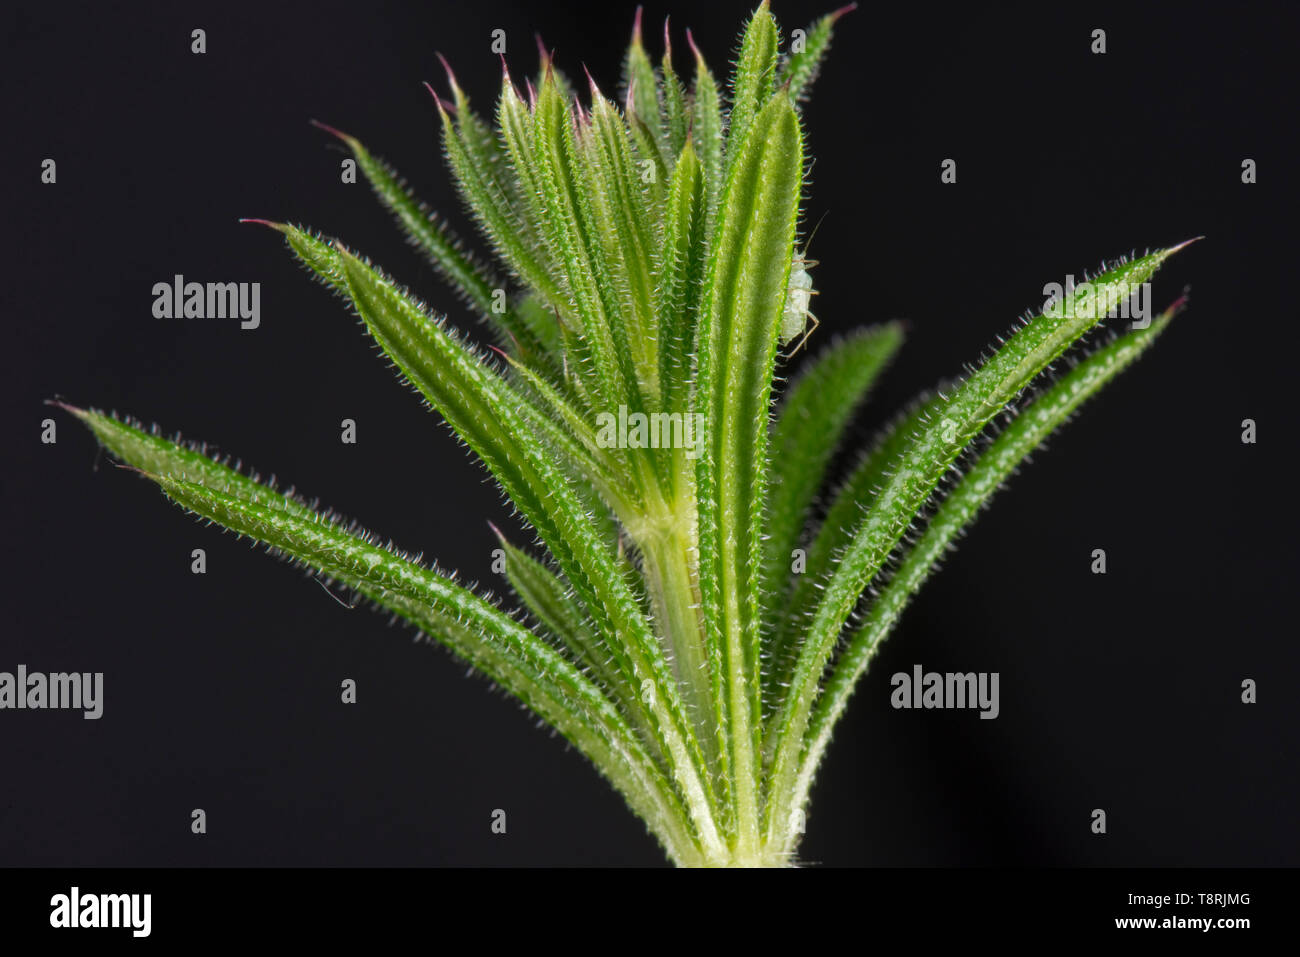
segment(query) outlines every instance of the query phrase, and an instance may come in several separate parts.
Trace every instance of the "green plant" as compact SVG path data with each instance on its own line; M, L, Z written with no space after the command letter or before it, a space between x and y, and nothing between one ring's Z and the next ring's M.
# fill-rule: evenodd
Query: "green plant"
M1114 264L1021 325L967 377L921 397L889 426L818 510L831 456L871 384L902 342L897 323L868 328L826 346L775 405L773 385L779 350L802 331L813 283L798 238L805 165L800 109L842 10L812 23L799 50L781 55L779 30L764 1L744 30L727 104L698 49L689 88L679 79L667 41L658 68L647 57L637 24L626 60L624 109L591 85L586 103L548 59L523 94L506 74L494 126L477 117L449 69L451 104L438 99L446 157L472 215L511 277L512 294L355 139L337 132L380 197L454 290L487 321L497 338L496 356L481 351L363 258L307 229L269 222L317 277L349 302L382 349L487 467L546 549L543 561L502 539L505 573L530 617L528 624L431 568L188 446L113 416L69 407L112 453L193 513L263 543L409 621L508 690L579 748L622 794L676 863L688 865L793 863L810 785L849 694L906 603L951 543L1027 453L1149 345L1183 304L1078 356L1063 374L1047 370L1180 246Z

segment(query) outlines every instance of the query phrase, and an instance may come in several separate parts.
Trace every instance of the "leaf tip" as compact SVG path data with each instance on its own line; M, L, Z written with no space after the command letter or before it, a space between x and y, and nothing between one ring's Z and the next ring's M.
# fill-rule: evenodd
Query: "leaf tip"
M455 75L448 61L441 52L435 51L435 55L446 73L448 84L453 93L458 93L460 88Z
M858 3L856 2L851 2L839 8L828 15L828 19L832 24L837 22L840 18L854 11L858 8Z
M284 222L274 222L271 220L263 220L250 216L239 216L239 222L252 222L267 229L271 229L275 230L279 233L288 234L292 227Z
M509 71L507 62L504 53L499 54L502 71L502 79L503 83L512 90L514 90L514 85Z
M341 131L334 127L314 119L309 119L309 124L338 138L351 148L356 149L359 144L355 138Z
M43 404L57 407L77 415L84 413L84 410L74 406L58 398L48 398L43 400Z
M1190 245L1206 238L1204 235L1194 237L1190 238L1166 250L1166 255L1172 255L1180 251Z
M55 407L71 414L77 418L84 424L93 429L97 415L93 411L75 406L58 398L43 399L43 404Z
M1206 237L1196 236L1183 241L1175 245L1149 253L1146 259L1153 263L1152 270L1156 269L1177 253Z
M1190 302L1190 287L1185 287L1181 295L1165 309L1162 318L1168 320L1173 318L1185 311Z
M123 470L134 473L143 478L147 478L161 485L166 481L165 477L148 471L144 469L126 462L121 461L117 461L112 463L114 467Z
M450 113L455 109L452 105L445 102L430 83L424 80L423 85L434 99L437 108L441 117L446 123L450 123Z
M635 11L632 38L633 47L642 47L642 29L643 9L642 5L638 5Z
M689 46L696 61L697 72L704 73L707 69L707 65L702 52L694 39L691 29L688 27L685 31L685 35Z

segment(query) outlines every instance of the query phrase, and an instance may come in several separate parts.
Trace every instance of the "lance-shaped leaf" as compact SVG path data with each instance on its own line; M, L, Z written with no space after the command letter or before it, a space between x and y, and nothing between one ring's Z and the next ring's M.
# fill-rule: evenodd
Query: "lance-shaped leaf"
M595 233L589 183L575 144L572 114L553 83L545 83L538 93L530 124L524 125L519 112L525 108L508 85L502 101L503 115L510 117L505 133L513 161L535 181L544 212L548 241L553 257L559 263L581 324L580 332L591 353L601 384L601 399L609 408L624 403L637 410L641 405L635 371L615 287L609 273L604 250Z
M642 180L649 180L646 184L649 205L657 218L661 213L666 193L665 184L668 180L670 165L669 160L665 159L651 130L641 118L634 113L628 112L624 114L635 150L638 168L642 171Z
M684 88L672 65L672 50L668 19L664 26L664 50L661 62L666 150L670 158L679 156L685 144L688 133L688 106Z
M623 677L612 665L601 641L592 628L589 616L571 586L557 573L512 544L493 526L504 554L504 570L510 585L523 603L569 655L572 660L591 672L602 685L610 690L611 697L617 702L630 701L640 690L630 688Z
M644 48L642 38L642 9L638 6L634 18L633 35L625 56L623 92L629 118L634 116L644 124L654 145L654 151L660 158L661 164L666 166L668 146L663 120L658 79L653 66Z
M763 0L752 16L743 34L740 51L732 78L731 101L726 141L728 175L742 154L742 147L749 132L751 123L772 97L778 60L779 30L770 10L768 0Z
M443 129L443 144L447 159L462 195L481 228L500 256L520 280L544 296L557 309L566 309L568 301L558 282L547 252L538 239L530 241L526 218L520 211L522 202L512 203L498 186L485 152L486 146L481 139L461 136L448 111L439 99L438 107ZM527 189L519 189L520 195L527 194Z
M89 426L108 451L159 485L169 498L192 512L272 548L278 555L298 562L342 584L417 626L519 699L581 750L647 820L671 854L689 859L695 855L690 837L681 826L682 810L673 789L627 723L596 685L552 648L495 607L438 571L376 544L372 537L343 526L337 518L315 511L294 496L283 494L206 456L196 448L183 446L101 413L65 407Z
M548 211L542 199L531 108L523 101L503 61L502 85L496 108L496 117L499 134L499 147L505 151L510 179L517 185L505 210L519 226L528 228L537 244L537 258L548 265L548 271L562 287L566 289L562 264L553 254L547 222ZM552 303L556 307L571 311L567 295L563 303ZM529 90L530 99L535 102L536 92L530 85Z
M421 250L454 290L493 325L502 343L514 346L524 360L541 364L548 360L541 342L507 302L504 287L467 253L448 225L415 197L403 181L390 166L375 157L355 138L318 122L316 125L336 136L352 151L358 166L385 207L392 212L414 246Z
M810 722L792 807L802 807L835 725L881 641L890 633L907 603L933 571L961 533L972 524L989 501L1027 457L1088 400L1140 356L1184 306L1182 298L1148 326L1128 332L1089 354L1029 403L991 443L941 501L917 542L910 548L871 605L865 622L855 631L836 662Z
M635 507L629 498L637 493L635 487L629 484L620 465L596 445L594 452L590 447L590 428L583 422L571 425L553 415L554 404L564 402L557 392L524 366L515 364L514 369L519 376L508 381L526 400L518 406L523 422L535 431L541 445L550 450L560 470L568 481L592 527L595 539L614 552L619 548L619 531L616 518L630 514Z
M708 210L711 224L723 186L723 153L724 135L721 100L716 82L688 28L686 35L696 61L696 70L691 108L691 136L700 159L709 203Z
M626 328L625 336L639 382L648 402L657 398L659 391L658 358L658 317L655 311L655 279L658 251L651 224L651 215L633 160L628 130L616 109L592 84L592 104L590 120L584 131L585 151L593 187L592 205L598 225L597 234L603 241L604 259L622 294L620 314Z
M560 322L559 328L562 345L561 361L565 380L568 384L577 408L587 411L594 421L596 410L607 408L601 392L601 381L586 340L570 325Z
M535 77L538 87L550 76L566 102L573 102L577 97L576 89L565 73L555 64L553 54L545 45L540 34L535 36L539 57L539 67Z
M517 386L536 399L536 403L526 403L519 408L544 437L562 453L564 458L576 466L574 475L592 488L603 501L605 506L627 523L644 506L639 489L633 481L625 460L601 445L600 439L587 418L556 389L530 369L507 355L513 371L518 377Z
M673 171L664 221L662 264L656 294L660 331L660 382L664 408L671 411L682 408L689 391L695 324L707 261L706 233L708 210L704 172L692 144L687 141Z
M554 459L554 451L535 434L536 421L519 410L529 400L498 376L471 350L380 274L342 249L335 250L356 310L382 349L478 455L543 541L590 611L610 653L628 682L639 689L648 680L654 692L631 702L666 759L692 817L698 838L706 848L717 843L712 816L711 782L703 770L703 756L689 726L677 685L628 579L625 567L598 537L593 520Z
M549 356L553 357L555 362L560 364L563 373L564 348L560 322L553 307L541 296L535 292L529 292L519 298L514 308L521 321L527 326ZM561 381L568 381L568 376L562 374Z
M734 160L719 211L698 331L697 409L705 415L706 437L697 465L699 508L699 575L710 662L715 679L715 708L728 775L736 787L732 797L741 848L755 848L758 836L753 830L760 801L756 754L760 742L759 617L758 593L769 415L774 361L791 264L803 168L802 135L792 102L782 94L773 98L754 120L754 130Z
M521 185L518 178L509 167L508 154L496 130L473 110L468 96L458 82L450 65L441 54L437 54L446 74L453 101L449 108L428 83L426 86L440 109L454 119L454 130L467 157L504 200L507 207L517 212L522 212ZM517 226L524 239L536 248L540 242L536 230L536 224L520 216Z
M771 711L779 707L794 668L799 645L815 610L814 597L824 585L836 560L847 548L876 495L903 455L931 420L939 395L925 394L915 400L883 430L832 496L830 506L806 551L804 572L791 577L775 609L774 630L766 643L765 706Z
M1009 336L1003 346L939 404L933 421L906 451L857 531L822 592L793 673L791 684L776 720L770 725L768 751L772 756L772 782L779 799L769 805L765 833L788 826L788 804L809 713L816 698L818 683L840 632L862 592L887 559L952 462L1001 409L1074 342L1127 299L1183 244L1112 266Z
M857 4L851 3L818 19L804 31L803 42L799 49L793 49L787 57L778 72L776 82L778 86L787 86L791 97L797 102L806 98L829 48L834 25L839 18L855 9Z
M902 343L902 327L897 322L864 329L829 344L788 389L772 430L769 464L771 481L766 520L766 539L761 587L765 621L774 622L779 617L792 558L816 493L821 486L828 465L853 414L865 398L868 389Z
M64 409L77 417L91 430L101 444L119 460L142 472L206 486L266 508L277 509L304 519L312 519L318 514L292 492L279 492L272 482L263 483L254 476L245 475L209 455L204 445L170 440L126 420L98 412L60 404Z

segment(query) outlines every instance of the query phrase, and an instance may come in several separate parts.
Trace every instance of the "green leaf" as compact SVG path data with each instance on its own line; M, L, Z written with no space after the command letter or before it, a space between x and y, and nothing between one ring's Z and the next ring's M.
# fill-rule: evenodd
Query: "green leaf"
M555 65L553 56L543 43L541 36L537 34L536 38L539 56L539 66L536 83L540 87L546 80L548 76L552 79L566 103L573 103L577 96L575 88L564 72Z
M500 132L500 145L504 148L510 177L517 185L514 196L515 202L506 207L506 214L514 219L516 230L522 238L526 228L537 241L537 259L547 264L549 273L563 285L562 265L552 250L547 222L548 211L541 195L539 160L533 127L533 112L523 100L514 85L510 73L503 65L502 86L496 109L497 122ZM568 296L561 302L552 302L555 307L567 310ZM535 92L530 88L530 97L535 98Z
M635 696L638 690L627 687L625 680L609 663L603 644L592 629L587 612L571 586L557 573L510 543L494 526L504 557L505 574L513 590L544 627L568 653L571 659L589 672L606 688L610 689L614 701L626 701Z
M782 403L772 431L769 465L771 475L761 588L765 622L774 623L781 614L794 549L799 545L801 533L830 461L852 417L865 398L866 393L902 343L902 327L897 322L864 329L828 345L791 386ZM767 658L780 657L780 650L769 648Z
M60 404L64 409L77 417L90 429L101 444L117 458L135 469L150 475L164 475L176 480L206 486L265 508L277 509L304 519L314 518L317 513L291 493L278 492L274 486L242 474L209 456L204 445L169 440L128 421L98 412Z
M360 169L381 201L394 215L413 244L419 248L458 294L494 326L502 343L513 345L524 360L541 364L547 359L542 343L506 302L502 285L464 251L461 242L444 222L426 206L418 201L392 168L372 155L357 139L323 124L315 124L342 140L352 152Z
M684 815L673 790L624 719L588 678L555 651L489 603L437 572L376 544L366 534L349 530L333 519L200 453L105 415L64 406L90 427L97 437L113 454L159 485L169 498L189 511L273 548L277 553L312 568L414 624L510 692L586 754L645 819L674 856L690 861L696 854L681 824Z
M627 50L624 63L624 98L628 114L641 120L652 136L656 152L662 160L667 146L659 94L658 78L642 43L642 9L638 6L635 15L632 39Z
M657 399L660 388L658 370L658 317L655 311L655 272L659 257L651 226L651 217L637 171L634 166L628 130L613 105L600 94L593 84L591 118L587 131L589 166L594 182L592 205L602 228L597 233L605 237L604 260L622 292L620 314L626 327L625 336L640 390L652 405Z
M804 100L819 71L822 62L830 46L834 25L839 18L855 9L857 4L851 3L818 19L805 30L804 43L802 49L787 56L778 73L776 82L778 86L787 85L791 98L798 102Z
M728 160L728 176L733 165L738 161L752 122L772 97L778 59L779 31L775 20L770 12L768 0L763 0L752 16L743 34L740 51L732 81L731 101L726 144Z
M523 206L519 179L509 167L508 154L497 131L472 109L469 98L457 81L450 65L441 54L437 55L446 73L453 100L452 105L445 104L429 84L425 85L442 113L454 117L453 129L465 154L473 164L476 170L502 198L509 209L522 212ZM536 224L526 220L521 215L517 227L530 245L538 246Z
M801 649L786 698L769 731L773 791L777 799L769 804L765 834L788 830L789 802L808 716L817 695L818 684L840 632L867 584L878 572L953 461L1005 405L1072 344L1130 295L1137 285L1147 281L1166 258L1181 249L1181 245L1111 267L1059 304L1052 314L1041 315L1009 336L1004 345L941 403L935 413L937 418L908 450L882 490L826 584Z
M518 299L513 309L519 318L529 329L532 336L539 342L548 356L555 357L562 361L564 353L563 337L561 333L560 322L554 309L542 296L535 292L529 292ZM567 381L568 377L562 374L561 379Z
M638 167L642 169L648 160L654 171L649 177L647 191L651 208L656 212L661 211L665 197L665 183L668 179L668 164L651 129L639 116L629 111L625 116L638 160Z
M693 89L691 136L700 159L708 198L708 219L711 224L723 187L723 151L724 137L721 102L717 84L693 38L691 32L687 29L687 39L696 59L696 72Z
M934 570L960 534L973 523L988 502L1027 457L1088 400L1142 354L1182 308L1182 299L1145 328L1133 330L1098 348L1041 392L990 444L943 499L916 543L910 548L871 606L865 623L853 633L843 653L838 657L809 725L792 807L801 807L806 800L813 776L828 745L833 728L881 641L889 634L910 599ZM785 838L790 851L795 834Z
M705 414L706 440L696 468L699 505L699 576L711 670L715 678L716 717L725 760L724 775L734 782L733 804L741 854L757 847L756 810L759 805L757 752L761 736L759 661L760 612L757 592L766 479L766 457L773 369L790 268L803 172L802 133L791 101L783 95L773 98L754 120L754 130L734 160L719 211L698 334L698 409Z
M688 108L684 88L672 65L672 51L668 20L666 18L664 29L664 49L661 65L661 73L663 80L663 93L666 151L670 157L678 157L685 145L688 133Z
M544 209L550 247L563 272L581 324L580 331L594 361L601 386L600 399L607 406L616 408L621 402L639 410L641 403L635 387L636 377L614 289L595 228L588 188L574 139L572 115L553 84L546 84L538 93L531 125L531 144L523 130L514 133L507 127L507 141L517 166L530 163ZM516 103L510 108L517 113L523 103Z
M779 704L776 689L787 687L804 631L811 623L811 614L815 609L814 598L831 572L835 559L847 549L857 529L887 477L897 466L903 455L931 421L940 396L927 394L918 398L881 433L831 498L831 504L806 552L805 572L789 583L774 623L775 631L769 642L769 676L765 685L774 692L769 697L770 703Z
M440 100L438 106L443 128L444 149L461 193L484 233L520 281L541 293L554 307L563 309L568 300L554 276L546 254L537 243L529 241L526 219L502 192L492 173L481 142L461 135Z
M682 408L689 391L695 324L707 261L708 246L705 237L708 209L703 170L692 144L688 140L675 164L665 216L662 263L657 292L660 333L660 380L664 408L671 410Z
M507 356L514 370L538 402L521 404L520 409L535 425L538 431L563 452L565 457L576 466L575 472L596 490L608 505L625 521L629 521L643 505L624 461L602 446L589 420L558 391L529 368Z

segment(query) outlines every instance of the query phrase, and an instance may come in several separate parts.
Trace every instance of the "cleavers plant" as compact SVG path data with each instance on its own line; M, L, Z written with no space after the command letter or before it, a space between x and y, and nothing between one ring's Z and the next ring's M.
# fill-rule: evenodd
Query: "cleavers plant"
M870 327L825 345L777 402L773 386L781 350L802 334L813 284L799 235L806 160L800 110L843 9L811 23L788 52L765 1L747 23L726 97L693 42L693 78L687 84L676 71L666 25L661 63L653 65L642 42L639 13L626 59L621 107L591 83L581 97L543 51L540 74L521 91L506 71L493 125L478 116L449 69L449 103L435 93L447 161L466 204L509 279L496 278L357 140L336 131L377 193L452 289L489 325L497 343L482 351L357 252L303 228L272 222L302 263L351 305L382 350L489 470L545 551L540 559L502 538L505 574L523 607L515 614L372 536L184 443L115 416L69 407L113 454L189 511L259 542L406 620L510 692L585 754L645 822L673 862L684 865L794 864L811 783L851 691L909 599L982 506L1031 450L1154 341L1180 307L1065 355L1180 246L1113 264L1052 307L1027 317L969 374L921 397L888 425L842 480L827 487L830 460L867 390L902 342L898 323ZM600 423L632 423L631 433L612 443ZM660 441L647 441L646 423L658 425Z

